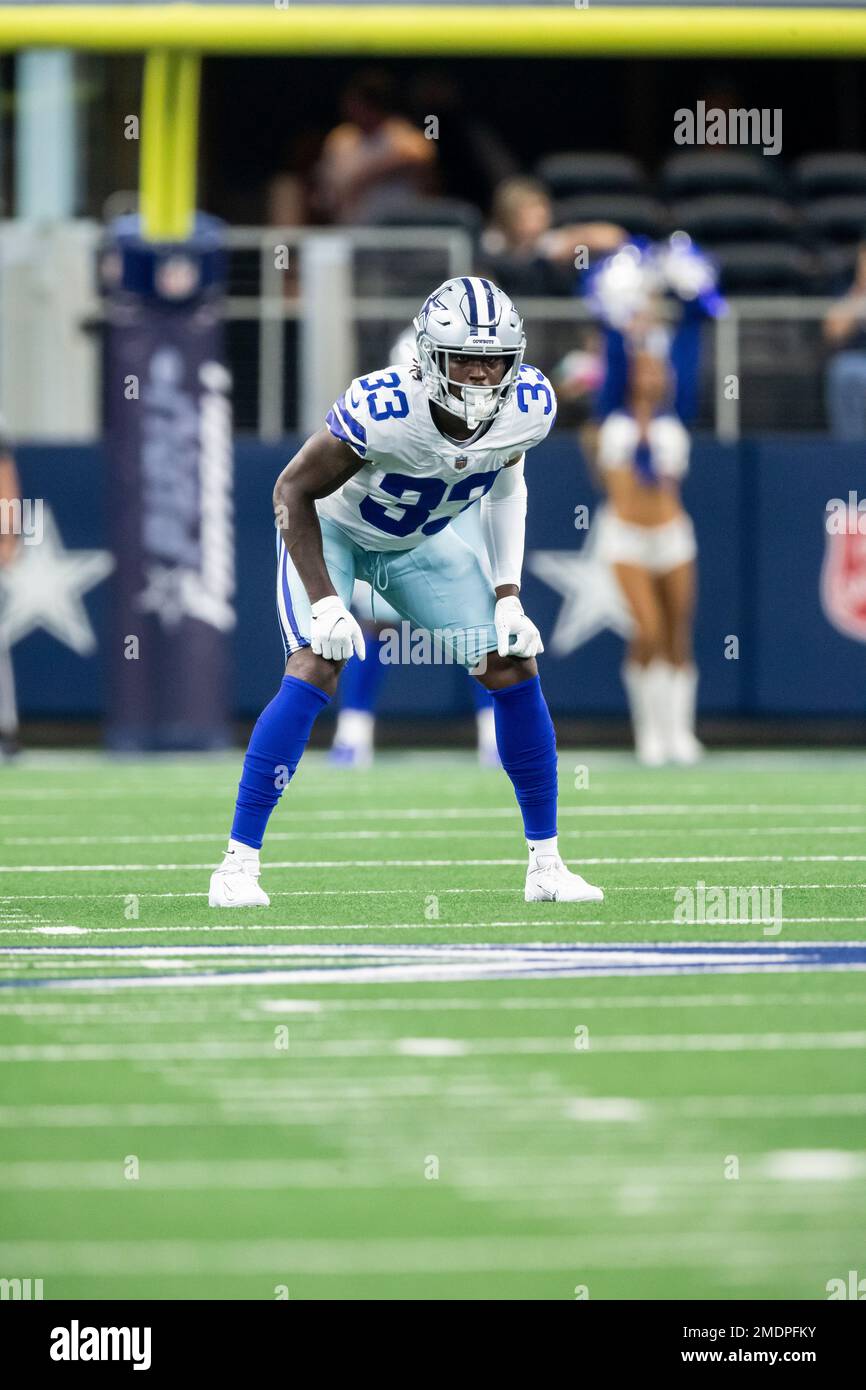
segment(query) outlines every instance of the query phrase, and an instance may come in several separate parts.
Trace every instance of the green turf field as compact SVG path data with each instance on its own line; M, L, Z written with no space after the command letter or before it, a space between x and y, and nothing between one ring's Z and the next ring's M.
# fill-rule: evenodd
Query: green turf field
M383 755L371 772L336 771L309 754L275 816L264 856L270 910L208 910L207 874L223 848L240 758L113 760L86 754L34 754L0 771L0 1185L3 1207L0 1278L42 1278L49 1298L556 1298L825 1298L827 1280L866 1274L866 764L862 753L718 754L695 770L640 771L627 756L583 751L560 755L561 850L607 893L603 906L523 903L524 846L507 779L458 754ZM682 921L676 905L698 885L781 889L781 920Z

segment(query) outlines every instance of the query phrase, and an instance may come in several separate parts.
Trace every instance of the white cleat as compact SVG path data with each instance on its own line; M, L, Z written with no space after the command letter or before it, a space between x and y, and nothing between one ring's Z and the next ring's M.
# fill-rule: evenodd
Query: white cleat
M602 889L590 884L579 875L572 873L558 855L537 859L527 870L525 889L525 901L600 902L605 899Z
M270 898L259 885L260 864L257 858L240 858L235 850L225 852L223 863L212 874L209 887L208 902L210 907L266 907L270 905Z

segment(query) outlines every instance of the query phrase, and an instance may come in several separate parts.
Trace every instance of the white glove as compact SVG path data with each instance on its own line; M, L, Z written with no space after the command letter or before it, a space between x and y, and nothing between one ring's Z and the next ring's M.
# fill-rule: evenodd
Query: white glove
M525 614L517 596L509 596L496 601L494 621L498 642L498 652L500 656L532 657L544 651L544 647L539 630Z
M361 627L337 595L329 595L313 604L311 608L311 624L310 643L312 651L328 660L348 660L355 652L361 659L365 659L365 643Z

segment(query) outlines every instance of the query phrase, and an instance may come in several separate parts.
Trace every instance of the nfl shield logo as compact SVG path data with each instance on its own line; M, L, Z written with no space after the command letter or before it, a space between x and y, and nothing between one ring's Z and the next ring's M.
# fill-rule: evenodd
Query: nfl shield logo
M827 533L825 554L821 576L821 599L825 615L830 623L847 636L866 643L866 535L847 530L837 534Z
M465 468L468 462L468 456L460 456L454 460L454 467L458 470Z

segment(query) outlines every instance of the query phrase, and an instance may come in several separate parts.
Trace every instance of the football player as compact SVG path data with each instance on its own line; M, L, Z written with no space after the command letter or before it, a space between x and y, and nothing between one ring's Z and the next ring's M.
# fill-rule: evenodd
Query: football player
M368 653L363 661L353 657L341 676L341 705L329 758L337 766L363 768L372 765L377 702L386 668L380 659L379 647L387 638L388 632L400 626L401 616L363 580L358 579L353 593L352 610L362 623ZM496 744L492 698L478 681L468 677L476 716L478 760L483 767L501 767ZM476 552L489 576L489 566L480 527L479 507L469 507L459 514L451 524ZM410 368L416 357L415 330L408 326L391 347L389 360Z
M498 753L515 790L528 846L525 901L602 901L603 893L566 867L557 849L557 760L554 727L541 689L535 658L543 649L541 636L519 601L526 509L525 452L548 436L557 409L553 390L542 372L524 363L524 325L512 301L487 278L450 278L427 298L416 320L417 370L398 363L352 381L327 415L326 427L310 437L280 475L274 493L278 539L277 601L288 664L279 690L255 726L246 755L227 852L210 880L209 904L216 907L269 905L260 883L260 850L269 818L300 760L316 717L333 696L342 666L353 653L365 656L363 632L349 609L356 576L365 579L409 622L432 633L492 693ZM475 552L449 524L462 510L479 504L492 583Z

